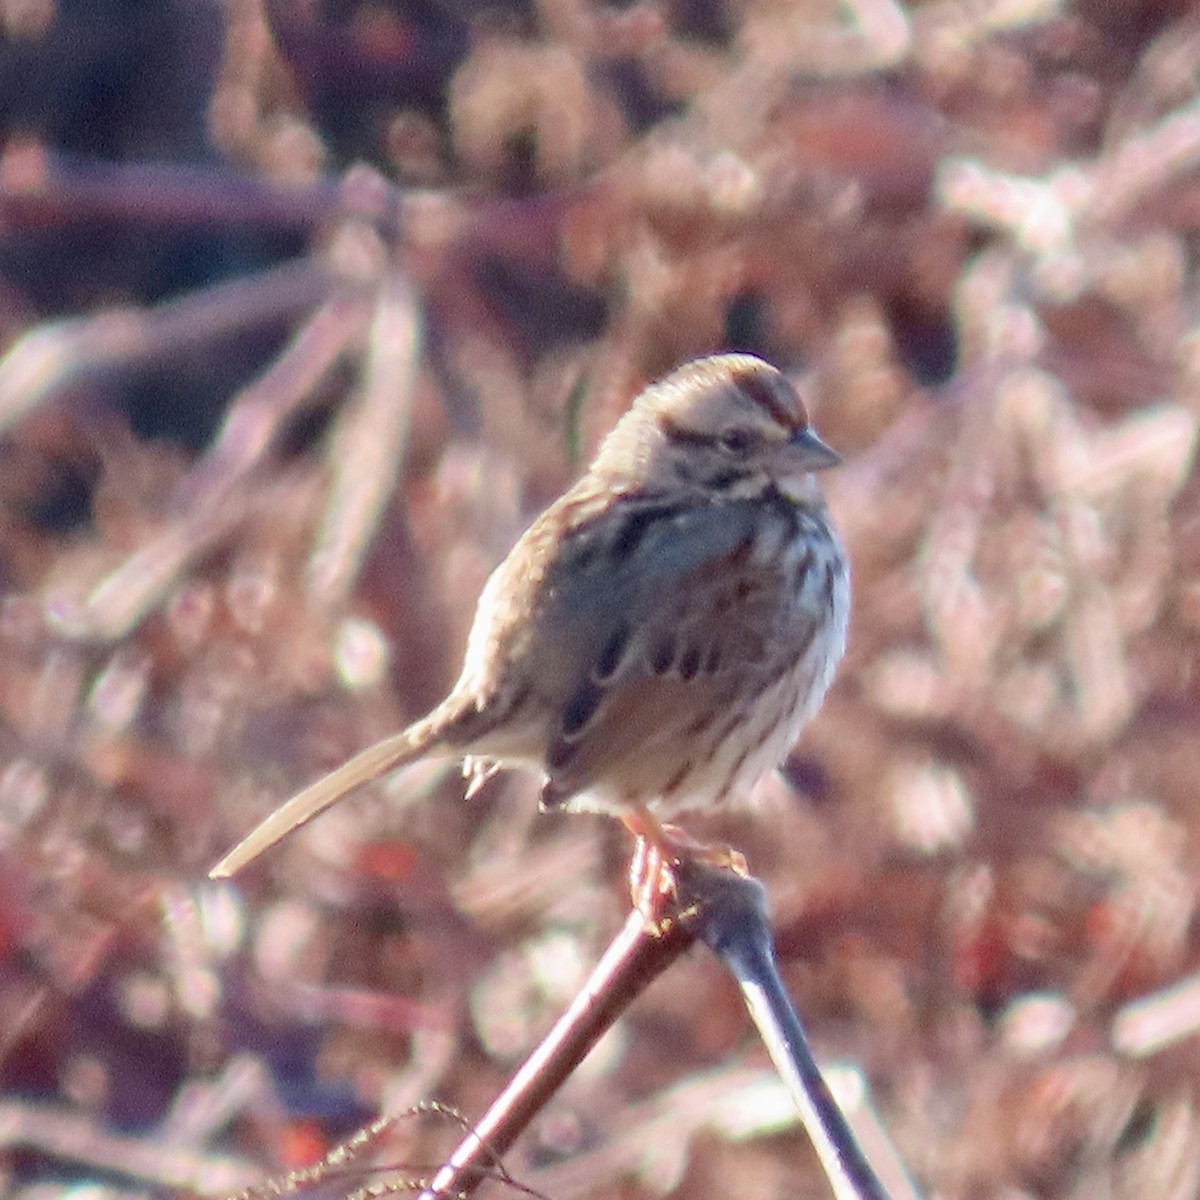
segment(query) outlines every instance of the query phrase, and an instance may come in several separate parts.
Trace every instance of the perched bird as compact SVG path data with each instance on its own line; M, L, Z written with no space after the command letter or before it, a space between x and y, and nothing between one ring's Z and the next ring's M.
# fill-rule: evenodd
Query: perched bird
M229 877L286 835L355 789L423 755L462 756L473 788L500 766L529 765L543 772L542 808L612 813L653 846L665 837L660 822L685 810L721 806L781 762L825 694L844 648L849 607L849 568L813 473L841 461L815 434L799 393L778 370L752 355L729 354L692 361L642 392L602 444L586 474L535 521L489 578L480 596L460 677L444 701L410 727L366 749L280 806L212 868L212 877Z

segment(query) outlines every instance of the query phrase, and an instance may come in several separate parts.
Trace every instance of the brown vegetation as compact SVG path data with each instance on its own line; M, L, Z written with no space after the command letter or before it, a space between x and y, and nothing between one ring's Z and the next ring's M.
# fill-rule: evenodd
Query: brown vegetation
M826 708L753 812L698 827L739 845L769 889L786 976L821 1054L860 1067L876 1114L921 1187L942 1197L1185 1197L1200 1191L1200 953L1196 917L1200 847L1200 488L1194 466L1200 399L1196 238L1200 222L1200 19L1184 3L742 0L347 3L2 3L0 88L0 894L0 1163L13 1188L100 1178L124 1195L145 1188L221 1192L314 1160L370 1116L436 1097L476 1116L561 1009L623 917L627 839L611 822L536 816L533 780L501 777L466 804L454 770L422 766L326 816L233 886L205 882L210 862L284 794L429 705L453 677L478 588L530 516L559 491L640 385L685 358L724 347L750 348L810 381L818 427L849 463L828 483L856 574L851 650ZM692 956L652 987L505 1163L514 1178L551 1196L823 1196L826 1184L776 1094L735 992L707 958ZM457 1132L435 1116L387 1151L421 1175Z

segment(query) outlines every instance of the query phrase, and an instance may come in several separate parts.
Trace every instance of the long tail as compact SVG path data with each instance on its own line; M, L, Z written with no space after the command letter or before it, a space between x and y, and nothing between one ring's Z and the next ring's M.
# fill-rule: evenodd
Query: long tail
M230 877L290 833L314 818L344 796L434 749L440 739L441 727L432 719L439 714L435 713L400 733L380 741L358 753L342 765L298 793L275 810L228 852L209 872L210 878L221 879Z

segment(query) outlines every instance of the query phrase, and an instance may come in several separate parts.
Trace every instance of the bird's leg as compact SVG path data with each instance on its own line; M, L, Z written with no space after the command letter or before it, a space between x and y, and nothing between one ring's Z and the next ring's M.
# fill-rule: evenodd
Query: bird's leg
M666 831L649 810L640 804L624 816L623 821L637 839L630 869L631 898L635 908L642 913L649 927L660 928L664 904L675 892L676 884Z
M685 859L701 862L714 868L731 870L745 877L748 871L744 855L730 847L705 843L692 838L675 825L661 823L645 805L637 804L622 814L622 821L637 839L630 871L631 899L636 909L645 917L648 927L661 930L667 901L676 896L676 868Z

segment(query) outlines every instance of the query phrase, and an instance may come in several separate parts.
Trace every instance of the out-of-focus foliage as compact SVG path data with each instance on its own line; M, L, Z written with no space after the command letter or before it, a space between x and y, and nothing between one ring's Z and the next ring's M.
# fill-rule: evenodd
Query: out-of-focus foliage
M786 973L819 1050L862 1068L873 1108L916 1180L939 1197L1188 1197L1200 1191L1200 960L1196 919L1200 810L1200 493L1194 465L1200 402L1200 20L1184 3L752 0L135 3L0 0L0 1094L0 1169L11 1193L42 1197L87 1180L120 1195L227 1190L314 1160L366 1118L435 1096L477 1115L570 997L622 916L627 841L609 822L536 816L534 781L502 777L467 804L454 770L424 765L321 819L232 886L204 882L210 862L288 791L429 706L453 678L478 588L528 519L565 485L640 385L687 357L725 347L753 350L808 381L818 428L849 460L828 487L856 572L851 651L827 706L754 811L690 827L740 846L770 890ZM656 984L506 1163L514 1176L552 1196L817 1196L825 1186L803 1138L756 1090L768 1079L730 986L699 956ZM391 1160L429 1164L456 1130L427 1118Z

